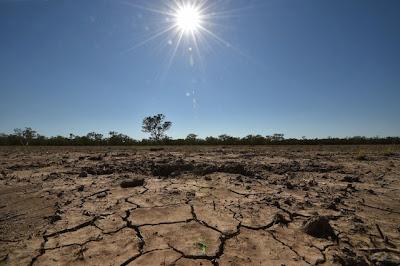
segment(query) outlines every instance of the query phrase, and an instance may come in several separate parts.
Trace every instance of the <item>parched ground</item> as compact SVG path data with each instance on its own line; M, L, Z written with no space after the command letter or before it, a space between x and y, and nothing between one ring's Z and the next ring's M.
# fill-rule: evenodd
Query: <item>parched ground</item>
M218 147L124 148L104 147L90 148L0 147L0 265L400 265L400 148L395 146L293 146L292 147Z

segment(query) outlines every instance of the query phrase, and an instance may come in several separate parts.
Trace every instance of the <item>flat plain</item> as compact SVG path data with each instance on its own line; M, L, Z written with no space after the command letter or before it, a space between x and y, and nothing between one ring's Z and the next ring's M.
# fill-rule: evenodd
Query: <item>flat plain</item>
M179 147L0 147L0 265L400 265L400 146L224 146L187 146Z

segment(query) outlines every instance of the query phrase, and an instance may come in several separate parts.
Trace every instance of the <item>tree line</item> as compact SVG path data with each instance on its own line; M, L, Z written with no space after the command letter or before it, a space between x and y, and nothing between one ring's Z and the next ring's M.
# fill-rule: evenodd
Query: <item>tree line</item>
M151 137L148 139L137 140L123 134L113 131L109 132L107 136L94 132L90 132L83 136L71 134L67 137L63 136L59 136L47 137L40 134L36 131L29 127L24 129L15 129L13 134L0 134L0 145L4 146L7 145L12 146L16 145L43 146L120 146L143 145L351 145L374 144L400 144L400 137L387 137L383 138L377 137L370 138L359 136L344 138L320 138L308 139L304 137L300 139L292 138L284 138L284 134L274 134L270 136L254 135L249 135L245 137L235 137L224 134L216 137L199 138L196 134L190 134L185 138L173 139L161 134L161 137Z
M14 134L0 134L0 145L4 146L7 145L11 146L15 145L50 146L116 146L145 145L350 145L373 144L400 144L400 137L388 137L384 138L376 137L370 138L359 136L344 138L321 138L309 139L303 136L301 139L291 138L286 139L283 134L277 133L268 136L256 135L249 135L245 137L236 137L225 134L214 137L210 136L203 139L199 138L196 134L189 134L186 138L178 139L172 139L165 134L172 126L172 122L166 120L165 114L157 114L157 115L145 117L142 122L142 131L151 135L148 139L136 140L124 134L113 131L109 132L107 136L94 132L90 132L83 136L71 134L67 137L63 136L47 137L40 134L35 130L29 127L22 129L14 129Z

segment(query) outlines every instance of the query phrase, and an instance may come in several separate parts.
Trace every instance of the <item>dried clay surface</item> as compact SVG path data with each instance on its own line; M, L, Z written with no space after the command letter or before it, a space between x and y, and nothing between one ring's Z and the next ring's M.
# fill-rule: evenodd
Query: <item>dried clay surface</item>
M400 148L395 146L345 146L195 147L137 148L133 147L0 147L0 265L396 265L400 265Z

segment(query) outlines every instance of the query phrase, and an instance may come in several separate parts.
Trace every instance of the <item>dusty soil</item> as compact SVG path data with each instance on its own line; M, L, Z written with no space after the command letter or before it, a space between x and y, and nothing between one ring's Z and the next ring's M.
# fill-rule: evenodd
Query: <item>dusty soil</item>
M169 148L54 148L0 148L0 265L309 265L400 265L400 148L392 146L334 147L305 147L293 146L289 147L191 147Z

